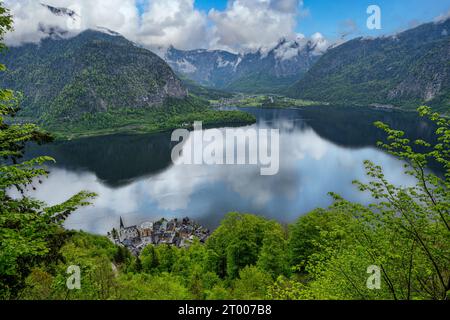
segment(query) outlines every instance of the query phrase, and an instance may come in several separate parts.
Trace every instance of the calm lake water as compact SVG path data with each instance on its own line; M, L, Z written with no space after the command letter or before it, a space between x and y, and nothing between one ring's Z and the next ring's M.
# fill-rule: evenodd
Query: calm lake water
M151 135L121 135L98 137L55 143L43 146L32 146L28 147L29 156L50 155L58 161L51 167L51 175L31 195L50 204L61 202L81 190L89 190L99 195L92 206L80 209L67 220L65 227L102 234L117 226L121 215L126 225L139 224L148 220L188 216L211 228L215 228L227 212L234 211L253 213L287 223L317 207L326 207L332 203L327 193L333 191L350 200L366 204L369 200L368 195L360 192L351 184L354 179L366 181L363 165L364 160L369 159L383 166L390 181L405 185L413 182L402 173L402 163L374 146L385 135L371 124L378 119L406 131L411 138L429 139L432 132L430 124L418 118L415 113L406 113L346 108L317 107L306 109L241 109L256 115L258 120L254 127L261 128L278 128L280 132L280 161L279 174L272 176L261 176L259 166L215 165L172 165L171 150L174 144L170 140L170 133Z

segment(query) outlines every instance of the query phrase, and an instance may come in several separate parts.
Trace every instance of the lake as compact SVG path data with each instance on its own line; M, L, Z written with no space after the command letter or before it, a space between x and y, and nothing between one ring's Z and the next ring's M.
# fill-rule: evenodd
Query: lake
M177 143L171 142L171 133L140 135L119 135L96 137L54 143L42 146L29 146L27 150L28 156L47 155L54 157L58 162L50 167L51 173L35 191L30 191L29 195L52 204L63 201L80 190L87 190L99 194L92 206L80 209L70 216L66 222L66 228L103 234L117 226L121 215L126 225L138 224L150 220L187 216L212 229L218 225L226 213L235 211L258 214L286 224L315 208L329 206L332 202L328 192L335 192L349 200L365 203L370 201L368 195L358 191L351 181L356 179L367 182L362 161L369 159L383 166L389 180L402 185L414 183L411 178L403 174L402 163L376 147L376 142L384 138L384 133L372 125L374 121L380 120L406 132L412 138L431 139L433 127L414 113L350 108L311 107L302 109L264 109L248 108L240 109L253 114L258 118L254 128L275 128L280 130L280 162L278 174L271 176L261 176L259 167L252 165L173 165L171 159L171 149Z

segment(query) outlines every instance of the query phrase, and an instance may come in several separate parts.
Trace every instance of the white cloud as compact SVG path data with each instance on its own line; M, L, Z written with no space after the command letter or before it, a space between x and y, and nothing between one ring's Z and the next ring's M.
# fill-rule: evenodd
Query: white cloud
M448 19L450 18L450 10L446 12L441 14L438 16L434 18L434 22L436 23L440 23L444 22Z
M46 33L39 31L41 25L56 27L61 29L70 30L72 35L89 28L104 27L119 33L131 40L150 48L155 48L172 44L179 48L186 49L207 46L208 42L207 19L206 14L195 9L193 0L95 0L48 0L43 3L56 7L70 8L80 16L79 23L74 24L70 17L58 16L53 14L37 0L6 0L5 4L11 11L14 16L14 32L7 35L6 40L8 45L16 45L26 42L39 42L42 38L47 37ZM143 8L143 15L139 16L138 7Z
M212 45L219 48L224 48L238 50L243 50L248 49L253 50L262 47L269 47L275 45L281 37L286 37L291 38L295 37L295 31L298 15L300 14L303 2L298 0L230 0L227 7L224 11L219 11L215 9L210 10L208 16L214 24L214 39Z
M306 38L303 34L298 34L296 39L290 41L286 39L275 47L274 52L277 59L284 60L288 60L296 56L304 50L307 45L314 55L319 55L325 52L328 48L330 44L320 33L314 33L310 38ZM262 51L269 51L273 48L268 47Z
M303 1L293 0L271 0L273 1L268 1L270 4L270 8L280 12L289 13L294 13L298 12L299 6L303 5Z
M46 30L53 28L70 31L69 36L90 28L103 27L118 32L130 40L156 51L172 45L180 49L194 49L198 48L225 49L235 52L273 47L281 37L295 39L296 35L295 31L298 20L308 12L303 9L303 0L229 0L226 8L221 11L212 9L207 13L197 9L192 0L42 0L42 2L51 6L72 9L79 16L75 22L71 17L55 15L41 4L41 0L3 0L14 16L14 32L7 34L6 43L11 46L29 42L36 43L49 35L41 30L44 25Z
M298 33L297 38L295 41L285 41L277 45L277 46L274 51L276 58L280 59L281 60L288 60L298 55L299 52L304 48L307 43L307 40L304 35Z
M65 16L60 16L53 14L37 0L6 0L5 4L11 11L14 17L14 31L6 36L5 40L8 45L16 45L26 42L38 42L48 35L39 31L40 26L53 27L68 30L72 33L76 33L89 28L104 27L116 31L133 40L137 32L139 17L137 9L134 0L51 0L43 1L43 3L56 7L68 8L76 12L79 16L79 21L74 22L72 18Z
M314 53L316 54L320 54L326 51L330 44L321 33L317 32L311 36L311 40L314 46Z
M141 26L138 35L138 42L150 47L154 47L161 46L165 47L172 45L184 49L193 49L207 46L208 42L207 19L206 14L194 8L194 0L152 0L145 8L145 12L142 17Z
M29 0L21 0L17 1L11 0L6 0L5 4L11 11L14 17L14 32L5 34L5 42L9 45L18 45L24 42L38 42L47 35L40 30L39 26L42 21L51 21L52 26L63 28L67 28L67 22L65 18L56 16L38 2Z

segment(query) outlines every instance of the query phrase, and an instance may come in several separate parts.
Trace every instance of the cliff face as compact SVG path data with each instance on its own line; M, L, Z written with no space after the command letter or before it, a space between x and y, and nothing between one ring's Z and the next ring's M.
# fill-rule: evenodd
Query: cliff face
M1 58L9 70L0 75L0 86L20 91L25 95L22 105L22 115L43 119L78 119L86 113L94 113L110 111L123 108L162 108L168 98L186 98L188 93L170 67L160 58L148 50L139 47L117 34L88 30L72 38L49 37L38 44L29 44L8 49Z
M300 81L296 83L289 91L290 95L297 97L330 102L368 104L376 103L389 104L410 108L415 108L421 104L428 104L438 110L449 112L450 99L450 19L444 21L429 23L393 36L371 39L355 39L328 50Z

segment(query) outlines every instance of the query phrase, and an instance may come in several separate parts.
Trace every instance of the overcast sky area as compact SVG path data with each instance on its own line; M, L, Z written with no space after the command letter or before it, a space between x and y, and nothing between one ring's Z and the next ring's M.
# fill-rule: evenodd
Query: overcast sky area
M293 39L300 38L324 38L330 43L347 40L359 36L376 36L393 34L420 24L448 16L450 11L450 0L283 0L88 0L4 0L5 5L13 12L15 23L15 31L6 36L7 45L19 45L25 42L39 42L45 35L42 31L42 25L69 29L74 33L90 28L103 27L120 33L129 39L148 48L166 47L172 45L180 49L223 49L235 52L239 52L271 47L281 38ZM368 15L366 11L369 5L378 5L381 10L381 30L369 30L366 26ZM52 6L69 8L78 14L77 20L52 14L41 2Z

